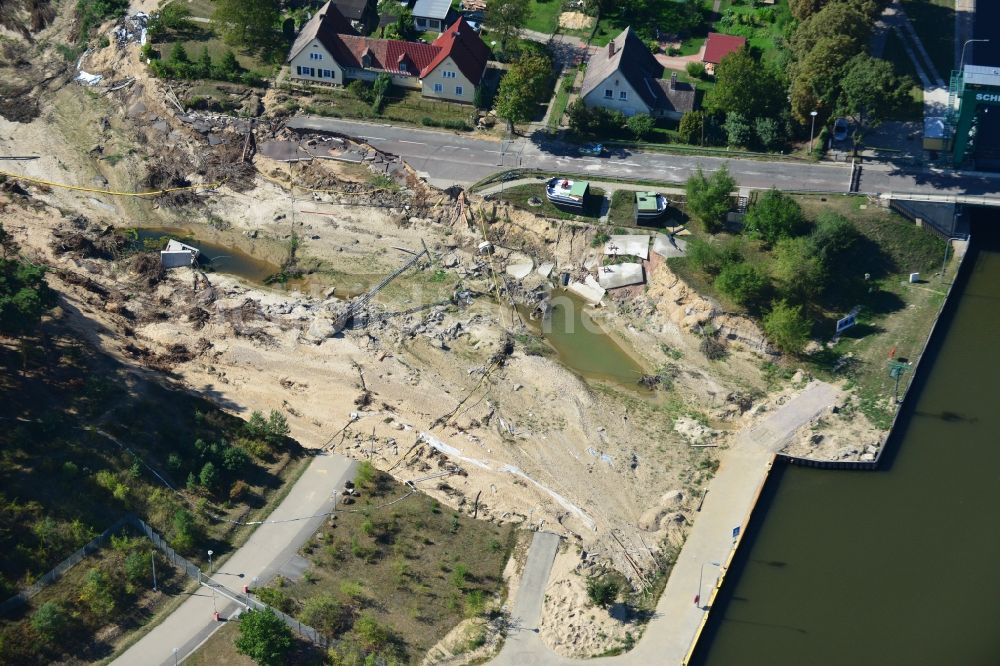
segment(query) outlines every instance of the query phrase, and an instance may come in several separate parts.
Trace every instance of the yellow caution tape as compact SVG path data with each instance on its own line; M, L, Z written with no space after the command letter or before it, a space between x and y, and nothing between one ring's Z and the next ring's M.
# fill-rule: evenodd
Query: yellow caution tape
M218 183L183 186L153 191L139 192L127 192L87 187L49 181L0 170L0 175L7 176L19 180L47 186L70 190L101 194L112 196L141 197L157 196L179 191L199 189L215 189L224 183Z

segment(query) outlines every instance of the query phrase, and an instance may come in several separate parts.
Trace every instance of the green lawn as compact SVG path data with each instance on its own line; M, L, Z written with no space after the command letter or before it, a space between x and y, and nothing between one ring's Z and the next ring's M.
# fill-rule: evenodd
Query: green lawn
M214 63L219 63L227 51L233 51L242 67L247 70L257 72L265 78L275 76L279 67L274 60L282 60L277 54L267 59L259 52L252 52L225 44L221 38L212 30L211 24L193 23L192 29L181 34L168 34L162 40L153 44L153 48L159 52L162 59L168 59L175 43L179 42L184 48L190 61L196 61L206 48Z
M403 124L422 126L428 126L423 120L428 119L448 127L448 123L456 124L463 123L465 129L472 129L468 124L473 110L473 106L429 99L424 97L417 91L393 90L388 103L379 115L374 114L369 103L356 97L348 91L338 89L327 92L316 92L301 98L299 102L304 110L312 114L334 117L374 119L381 119Z
M571 69L570 72L562 78L557 89L551 112L549 117L548 126L553 129L558 128L562 117L567 107L569 98L577 72Z
M903 7L912 23L926 50L942 78L947 82L953 69L956 65L954 57L954 23L955 17L954 0L903 0Z
M721 17L714 24L713 29L718 32L746 37L751 47L759 49L767 60L776 57L778 39L785 35L793 20L786 0L779 0L774 5L755 7L750 3L734 4L722 10Z
M516 207L544 216L567 220L583 220L593 222L601 216L606 200L603 190L592 186L590 190L590 195L585 203L584 210L581 214L570 213L557 207L550 202L546 196L544 183L537 184L526 184L504 189L502 196L498 195L501 200L510 203ZM537 206L532 206L527 202L533 198L537 198L542 204Z
M527 29L547 34L554 34L558 26L558 22L559 16L562 11L562 5L561 0L530 0L530 16L525 26Z
M175 0L167 4L178 4L187 7L193 17L211 18L214 12L215 6L213 0Z
M635 192L631 190L617 190L612 196L610 205L610 209L607 222L609 226L631 226L635 225Z

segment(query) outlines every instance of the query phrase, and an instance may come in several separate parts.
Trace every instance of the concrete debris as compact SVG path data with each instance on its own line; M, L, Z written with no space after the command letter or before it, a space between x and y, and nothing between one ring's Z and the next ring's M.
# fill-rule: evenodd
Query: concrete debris
M605 255L617 256L621 255L634 256L644 260L648 259L649 245L649 236L645 235L612 235L609 240L605 243L603 251Z
M101 83L104 77L99 74L92 74L82 70L80 70L75 80L79 81L86 85L95 86Z
M637 263L624 263L612 265L602 266L598 272L598 281L601 287L605 289L611 289L636 284L641 284L645 279L642 265Z
M679 257L685 255L687 241L681 238L678 238L672 235L655 234L652 251L664 258Z

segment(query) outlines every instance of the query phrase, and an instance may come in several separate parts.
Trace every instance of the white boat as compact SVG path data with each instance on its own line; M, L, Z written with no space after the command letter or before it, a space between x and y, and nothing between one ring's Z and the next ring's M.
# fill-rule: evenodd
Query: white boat
M665 213L670 203L666 197L660 194L653 192L641 192L636 192L636 218L637 222L650 221L657 219Z
M576 209L582 209L589 191L589 181L575 181L562 178L552 178L546 185L546 194L549 201L558 206Z

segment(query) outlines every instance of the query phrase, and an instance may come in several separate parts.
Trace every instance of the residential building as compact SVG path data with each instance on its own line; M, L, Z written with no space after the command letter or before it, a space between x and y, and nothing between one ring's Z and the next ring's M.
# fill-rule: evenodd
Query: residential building
M381 73L388 73L394 85L409 89L420 90L423 96L458 102L473 103L476 88L482 80L490 55L489 48L461 17L431 44L360 36L329 1L308 22L297 37L288 57L291 79L314 83L344 85L351 80L373 80Z
M706 74L714 75L715 67L721 62L723 58L731 53L736 52L742 49L746 46L747 40L743 37L710 32L705 44L705 49L702 61L705 65Z
M626 115L647 114L656 118L679 119L684 113L695 109L696 91L690 84L678 81L676 73L668 80L663 80L664 68L629 26L620 34L590 57L579 97L587 107L598 107L620 111Z
M441 32L445 30L454 16L450 0L417 0L413 7L412 12L416 29L420 31L430 31Z
M339 12L350 22L353 28L362 34L369 34L378 22L378 14L376 0L332 0L331 5L336 7Z

